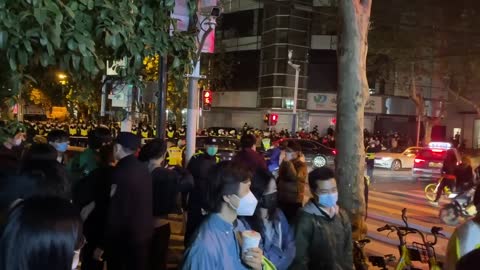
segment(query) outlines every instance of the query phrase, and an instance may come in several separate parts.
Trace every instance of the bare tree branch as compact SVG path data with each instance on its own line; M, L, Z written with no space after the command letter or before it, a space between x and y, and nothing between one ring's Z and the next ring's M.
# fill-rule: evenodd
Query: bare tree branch
M480 105L468 98L460 94L460 91L456 91L451 88L452 87L447 87L447 91L453 95L456 96L457 99L471 106L476 110L478 116L479 115L480 117Z

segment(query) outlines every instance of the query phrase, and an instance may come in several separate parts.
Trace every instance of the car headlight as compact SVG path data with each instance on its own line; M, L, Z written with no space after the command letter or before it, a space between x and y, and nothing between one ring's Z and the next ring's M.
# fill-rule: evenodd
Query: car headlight
M382 157L382 160L390 160L393 158L389 157Z

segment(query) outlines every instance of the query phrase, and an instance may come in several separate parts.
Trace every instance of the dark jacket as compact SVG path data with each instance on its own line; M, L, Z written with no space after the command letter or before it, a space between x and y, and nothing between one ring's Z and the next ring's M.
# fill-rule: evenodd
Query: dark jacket
M474 173L472 167L469 165L465 165L461 164L455 168L454 173L454 174L456 178L456 185L457 191L462 191L466 190L470 188L474 185Z
M20 159L20 152L15 149L9 149L2 145L0 145L0 172L5 173L12 174L16 173L19 167Z
M202 216L202 208L207 209L205 193L206 195L208 176L208 172L216 163L216 158L204 153L201 154L197 154L192 157L188 164L187 169L193 177L194 183L192 191L189 194L188 203L187 201L188 216L184 241L186 248L190 242L190 238L206 216Z
M152 179L146 165L137 160L135 156L131 155L120 160L114 170L113 175L113 184L117 187L110 203L107 230L108 237L114 242L121 241L128 245L145 243L151 240L153 231L152 188Z
M298 219L295 230L296 248L296 255L294 260L289 269L296 270L353 270L352 239L351 223L346 213L340 209L338 213L332 218L325 216L311 200L299 213Z
M109 166L105 167L100 167L91 172L88 176L81 180L77 186L77 190L74 193L74 200L75 204L82 208L94 201L95 205L93 210L84 222L84 234L89 244L94 246L103 248L105 244L104 233L106 228L110 201L110 196L112 179L114 168Z
M242 164L253 172L257 171L259 169L267 169L267 167L265 159L261 154L257 152L247 148L242 150L237 153L233 160L233 161L238 162Z

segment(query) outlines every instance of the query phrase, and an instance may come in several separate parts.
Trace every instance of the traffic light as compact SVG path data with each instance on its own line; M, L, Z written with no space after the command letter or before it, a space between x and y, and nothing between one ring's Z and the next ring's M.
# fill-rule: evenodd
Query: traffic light
M278 120L278 114L269 114L268 123L269 126L275 126L277 124Z
M264 117L264 121L267 125L269 123L270 115L271 114L265 114Z
M203 90L202 93L202 110L205 111L210 111L212 106L212 91L210 90Z

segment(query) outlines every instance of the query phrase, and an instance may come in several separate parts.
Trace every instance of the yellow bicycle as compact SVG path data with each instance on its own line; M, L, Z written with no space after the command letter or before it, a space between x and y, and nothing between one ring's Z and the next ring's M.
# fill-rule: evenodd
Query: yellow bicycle
M426 186L424 190L426 199L431 202L435 201L436 195L442 181L449 181L446 179L443 178L445 177L440 177L437 182L438 183L432 183ZM444 197L449 198L449 196L452 192L452 191L446 184L443 189L443 196L446 196Z
M402 209L402 218L406 226L399 226L388 224L376 230L380 232L385 231L396 232L399 239L399 245L400 257L395 267L395 270L403 270L407 269L414 270L412 263L414 261L418 261L429 265L430 270L442 270L442 264L437 261L434 246L436 245L438 236L441 235L442 228L438 227L432 227L431 232L434 238L433 241L429 241L425 235L419 230L409 227L408 224L406 214L406 209ZM422 243L414 242L407 244L406 237L410 234L416 234L421 235Z

